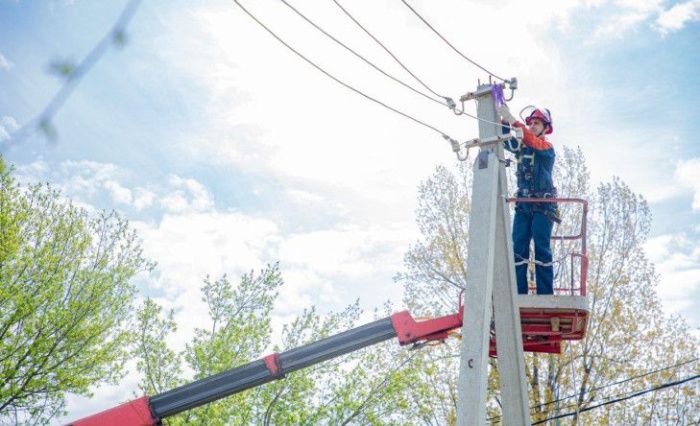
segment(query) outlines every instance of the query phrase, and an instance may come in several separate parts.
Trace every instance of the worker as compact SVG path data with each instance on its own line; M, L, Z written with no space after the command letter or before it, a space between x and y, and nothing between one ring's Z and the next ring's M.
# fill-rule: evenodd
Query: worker
M550 111L545 108L535 108L526 119L527 126L515 119L507 106L506 104L498 110L504 122L511 126L522 129L523 135L521 144L516 138L505 142L505 148L517 157L517 198L556 198L556 189L553 184L552 173L555 160L555 152L551 143L545 137L553 132L553 124ZM555 202L530 203L518 202L516 206L512 234L518 294L528 294L527 270L530 257L530 241L534 239L535 261L535 278L537 294L544 295L553 295L553 278L552 255L550 241L554 222L560 223L559 213ZM504 130L509 131L508 126L504 126Z

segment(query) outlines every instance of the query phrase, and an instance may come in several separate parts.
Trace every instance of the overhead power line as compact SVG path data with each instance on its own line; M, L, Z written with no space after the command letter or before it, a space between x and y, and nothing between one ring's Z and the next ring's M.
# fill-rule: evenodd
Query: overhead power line
M351 13L336 0L332 0L347 16L381 47L408 73L425 88L436 96L445 99L452 110L458 115L464 115L479 121L485 122L491 124L501 125L503 123L499 123L487 120L466 112L464 106L464 102L462 102L462 109L453 108L449 104L454 101L450 98L436 92L407 67L393 52L360 23ZM493 75L489 71L485 70L488 74ZM471 61L468 57L467 60ZM410 5L406 5L410 8ZM501 78L494 75L497 78ZM416 13L415 10L411 9Z
M333 0L334 3L358 26L371 38L381 47L408 73L418 82L425 88L436 96L444 99L448 97L439 94L430 87L425 83L417 76L396 56L389 50L387 46L378 39L368 30L351 14L337 1L339 0Z
M406 83L384 71L366 58L329 33L310 19L288 2L285 0L281 0L282 2L304 20L326 36L344 48L380 73L416 93L432 101L440 104L447 107L449 105L443 100L436 99L425 93L418 90ZM438 95L437 95L439 98L444 98Z
M233 0L246 14L282 44L309 64L337 83L369 100L378 104L404 117L436 132L443 136L446 139L451 140L451 138L444 132L435 127L420 120L408 114L386 104L344 82L328 72L314 62L309 59L286 42L279 36L269 28L247 9L241 4L239 0Z
M633 391L628 391L616 393L616 394L599 397L587 402L589 404L601 402L605 402L620 398L629 399L627 397L640 391L632 390ZM570 410L574 412L578 411L580 413L582 409L577 409L578 403L570 403L563 406L557 408L557 413L568 410Z
M496 75L465 55L451 43L438 31L405 0L401 0L403 4L409 8L417 17L450 47L459 55L470 63L474 65L487 73L497 79L503 81L501 82L506 82L507 80L503 78Z
M645 377L664 371L680 367L700 360L700 356L684 361L678 363L653 370L621 380L590 389L585 393L587 394L618 385L637 379ZM530 408L532 410L566 400L577 396L580 394L577 393L546 402ZM493 416L495 417L488 418L487 421L499 420L501 416ZM577 404L569 404L564 408L572 407Z
M615 382L606 384L589 390L587 393L596 392L603 389L611 387L654 374L683 366L700 360L700 357L696 357L673 365L667 366L650 371ZM533 409L543 407L549 405L578 396L578 392L552 401L546 402L534 407L532 407Z
M680 385L700 378L700 375L694 375L677 381L667 382L660 385L618 398L611 400L592 406L582 408L573 412L569 412L532 423L534 425L545 423L553 420L572 416L604 406L621 402L630 399L638 397L648 393L653 392Z

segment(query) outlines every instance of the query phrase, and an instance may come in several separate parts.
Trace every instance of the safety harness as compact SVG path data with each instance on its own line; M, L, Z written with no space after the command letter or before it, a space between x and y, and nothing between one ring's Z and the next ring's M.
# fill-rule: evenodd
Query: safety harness
M519 140L514 138L505 142L505 148L515 155L517 163L516 173L518 189L516 193L516 198L557 198L557 190L553 184L551 174L554 162L554 155L553 151L549 153L540 152L539 155L536 150L524 144ZM561 224L561 220L558 209L555 203L531 203L530 208L534 211L540 211L544 213L550 221Z

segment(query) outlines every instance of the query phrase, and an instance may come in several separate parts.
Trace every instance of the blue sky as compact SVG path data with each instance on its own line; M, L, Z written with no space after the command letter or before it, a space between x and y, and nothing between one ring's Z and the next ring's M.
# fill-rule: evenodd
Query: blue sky
M46 69L57 58L81 59L111 26L126 2L0 0L0 150L26 180L49 180L88 209L116 208L129 218L142 235L146 253L160 264L156 274L137 279L142 292L177 310L182 332L170 342L180 347L206 314L197 294L204 274L239 273L280 259L286 283L275 317L277 326L310 304L337 310L359 298L368 310L389 299L398 303L402 292L390 277L401 268L403 252L418 237L413 215L417 185L439 164L453 165L452 151L438 135L377 106L340 87L285 50L229 1L144 1L129 26L127 46L106 52L53 120L60 137L53 145L38 134L16 145L7 136L38 113L62 83ZM535 102L550 106L556 121L555 144L583 147L595 183L618 175L650 201L654 216L651 238L645 247L660 273L659 292L667 312L681 314L697 329L700 320L700 149L695 140L695 124L700 113L697 68L700 61L700 1L645 0L527 1L413 2L459 48L496 72L520 78L513 109ZM322 38L277 1L243 2L277 31L339 77L463 140L477 136L476 124L398 88ZM347 4L349 9L436 90L457 98L486 76L450 51L396 0ZM338 12L332 2L297 2L293 4L394 75L402 71ZM100 389L92 400L70 399L71 418L129 397L134 381L128 378L121 386Z

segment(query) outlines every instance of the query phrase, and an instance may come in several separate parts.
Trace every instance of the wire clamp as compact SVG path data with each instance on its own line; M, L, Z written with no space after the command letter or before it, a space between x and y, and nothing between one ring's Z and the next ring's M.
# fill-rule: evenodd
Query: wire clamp
M524 136L524 132L523 129L516 127L512 129L515 135L515 138L519 140L522 140Z
M518 87L518 82L516 77L512 77L509 81L507 81L509 88L509 89L513 91L517 89Z
M456 140L446 135L442 135L444 139L450 142L453 151L456 155L459 161L466 161L469 157L469 153L468 146L463 155L462 153L462 144Z
M509 90L510 88L510 96L504 100L508 102L512 100L514 96L514 93L518 86L517 78L515 77L512 78L506 82L508 85Z

